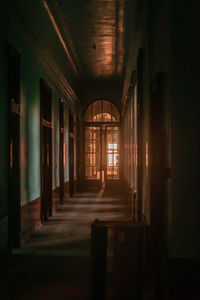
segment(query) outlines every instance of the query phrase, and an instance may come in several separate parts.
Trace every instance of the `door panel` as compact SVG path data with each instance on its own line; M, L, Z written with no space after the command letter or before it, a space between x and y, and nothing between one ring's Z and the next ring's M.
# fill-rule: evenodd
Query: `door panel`
M85 127L85 178L88 180L93 180L100 181L101 179L101 131L99 126L94 126L92 127Z
M43 126L42 131L42 219L43 221L47 220L50 215L52 214L52 135L51 128L49 128L45 126Z
M60 200L60 204L63 204L64 202L64 160L65 162L64 157L64 118L63 105L64 105L62 101L60 101L59 111L60 121L60 163L59 167L60 179L60 196L59 194Z
M69 112L69 190L70 196L72 196L74 192L74 120L73 111L72 113L70 109Z
M43 80L41 80L41 137L41 220L44 221L48 219L48 217L52 215L52 142L51 107L51 90Z
M120 175L119 164L120 149L119 134L119 126L114 126L102 124L98 126L86 126L85 129L85 179L91 183L95 182L101 185L106 181L114 181L119 180Z
M69 188L70 196L72 196L74 192L74 139L71 137L69 137Z

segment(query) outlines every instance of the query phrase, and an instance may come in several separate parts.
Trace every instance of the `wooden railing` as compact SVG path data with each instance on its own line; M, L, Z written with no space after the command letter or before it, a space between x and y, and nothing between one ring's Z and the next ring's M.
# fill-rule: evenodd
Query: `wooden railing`
M90 300L103 300L107 299L108 287L111 294L108 298L116 300L121 299L125 299L127 300L132 299L136 300L142 299L142 291L144 268L146 257L145 245L147 228L144 224L137 224L130 221L124 221L126 222L119 221L115 222L111 221L103 221L95 220L91 227L92 231L91 236L91 281ZM113 236L112 267L112 279L107 287L107 265L108 259L107 255L108 243L108 233L109 229L112 229Z

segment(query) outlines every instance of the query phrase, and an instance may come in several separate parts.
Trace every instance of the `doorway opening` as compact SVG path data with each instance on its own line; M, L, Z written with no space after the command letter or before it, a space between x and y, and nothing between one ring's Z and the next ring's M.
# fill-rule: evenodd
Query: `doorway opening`
M90 106L86 109L84 121L85 121L85 131L84 129L85 137L85 181L91 185L96 186L103 187L120 179L120 138L119 134L120 132L119 128L120 116L119 112L115 105L110 102L106 100L98 100L89 105Z

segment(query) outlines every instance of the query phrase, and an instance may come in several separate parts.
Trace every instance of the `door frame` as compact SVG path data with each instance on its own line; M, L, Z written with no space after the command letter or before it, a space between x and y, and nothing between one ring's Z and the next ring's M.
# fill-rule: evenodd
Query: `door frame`
M69 193L71 198L74 193L74 138L72 134L69 134Z
M106 180L106 165L104 169L103 160L107 165L107 158L106 153L103 153L107 150L105 148L103 151L103 145L102 141L103 137L103 130L105 131L104 140L107 145L107 140L106 127L118 127L119 129L119 136L120 134L120 123L118 122L84 122L84 181L87 186L89 185L91 186L100 187L101 189L102 185L102 171L104 171L104 182L107 186L108 184L105 183L111 183L112 181L115 183L116 183L120 180L121 176L120 171L120 163L119 166L119 179L117 180ZM100 180L85 179L85 166L86 168L85 161L85 128L87 127L99 127L100 129L100 147L101 151L100 158L100 170L101 168L100 175ZM103 155L105 154L106 158L103 159ZM105 130L101 128L104 126L105 126ZM119 147L120 145L120 140L119 142Z
M84 181L87 187L88 186L100 188L102 184L102 171L103 167L102 162L102 126L100 124L96 123L85 123L84 126ZM85 147L85 128L87 128L88 127L99 127L100 129L100 147L101 151L100 158L100 179L86 179L85 174L85 166L86 168L85 159L85 154L86 156Z
M68 146L68 150L69 168L69 193L71 198L74 193L74 166L75 168L74 159L74 118L73 111L72 113L70 109L68 111L68 116L69 116L68 121L69 131Z
M8 85L8 97L9 109L8 114L9 146L9 164L8 205L8 229L9 233L8 244L10 249L20 247L21 218L21 205L20 184L21 180L20 175L20 64L21 58L19 53L10 45L8 45L7 50ZM17 77L13 78L13 73Z

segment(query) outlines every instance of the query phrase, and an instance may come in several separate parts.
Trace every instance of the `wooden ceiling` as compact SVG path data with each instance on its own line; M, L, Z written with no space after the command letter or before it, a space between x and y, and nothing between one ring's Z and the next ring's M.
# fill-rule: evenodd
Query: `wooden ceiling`
M125 69L127 48L128 48L128 35L131 29L131 11L134 0L61 0L53 1L48 1L49 5L54 5L54 9L53 11L56 18L60 17L59 21L63 28L62 30L68 37L68 44L72 58L81 78L87 79L92 79L123 78Z

